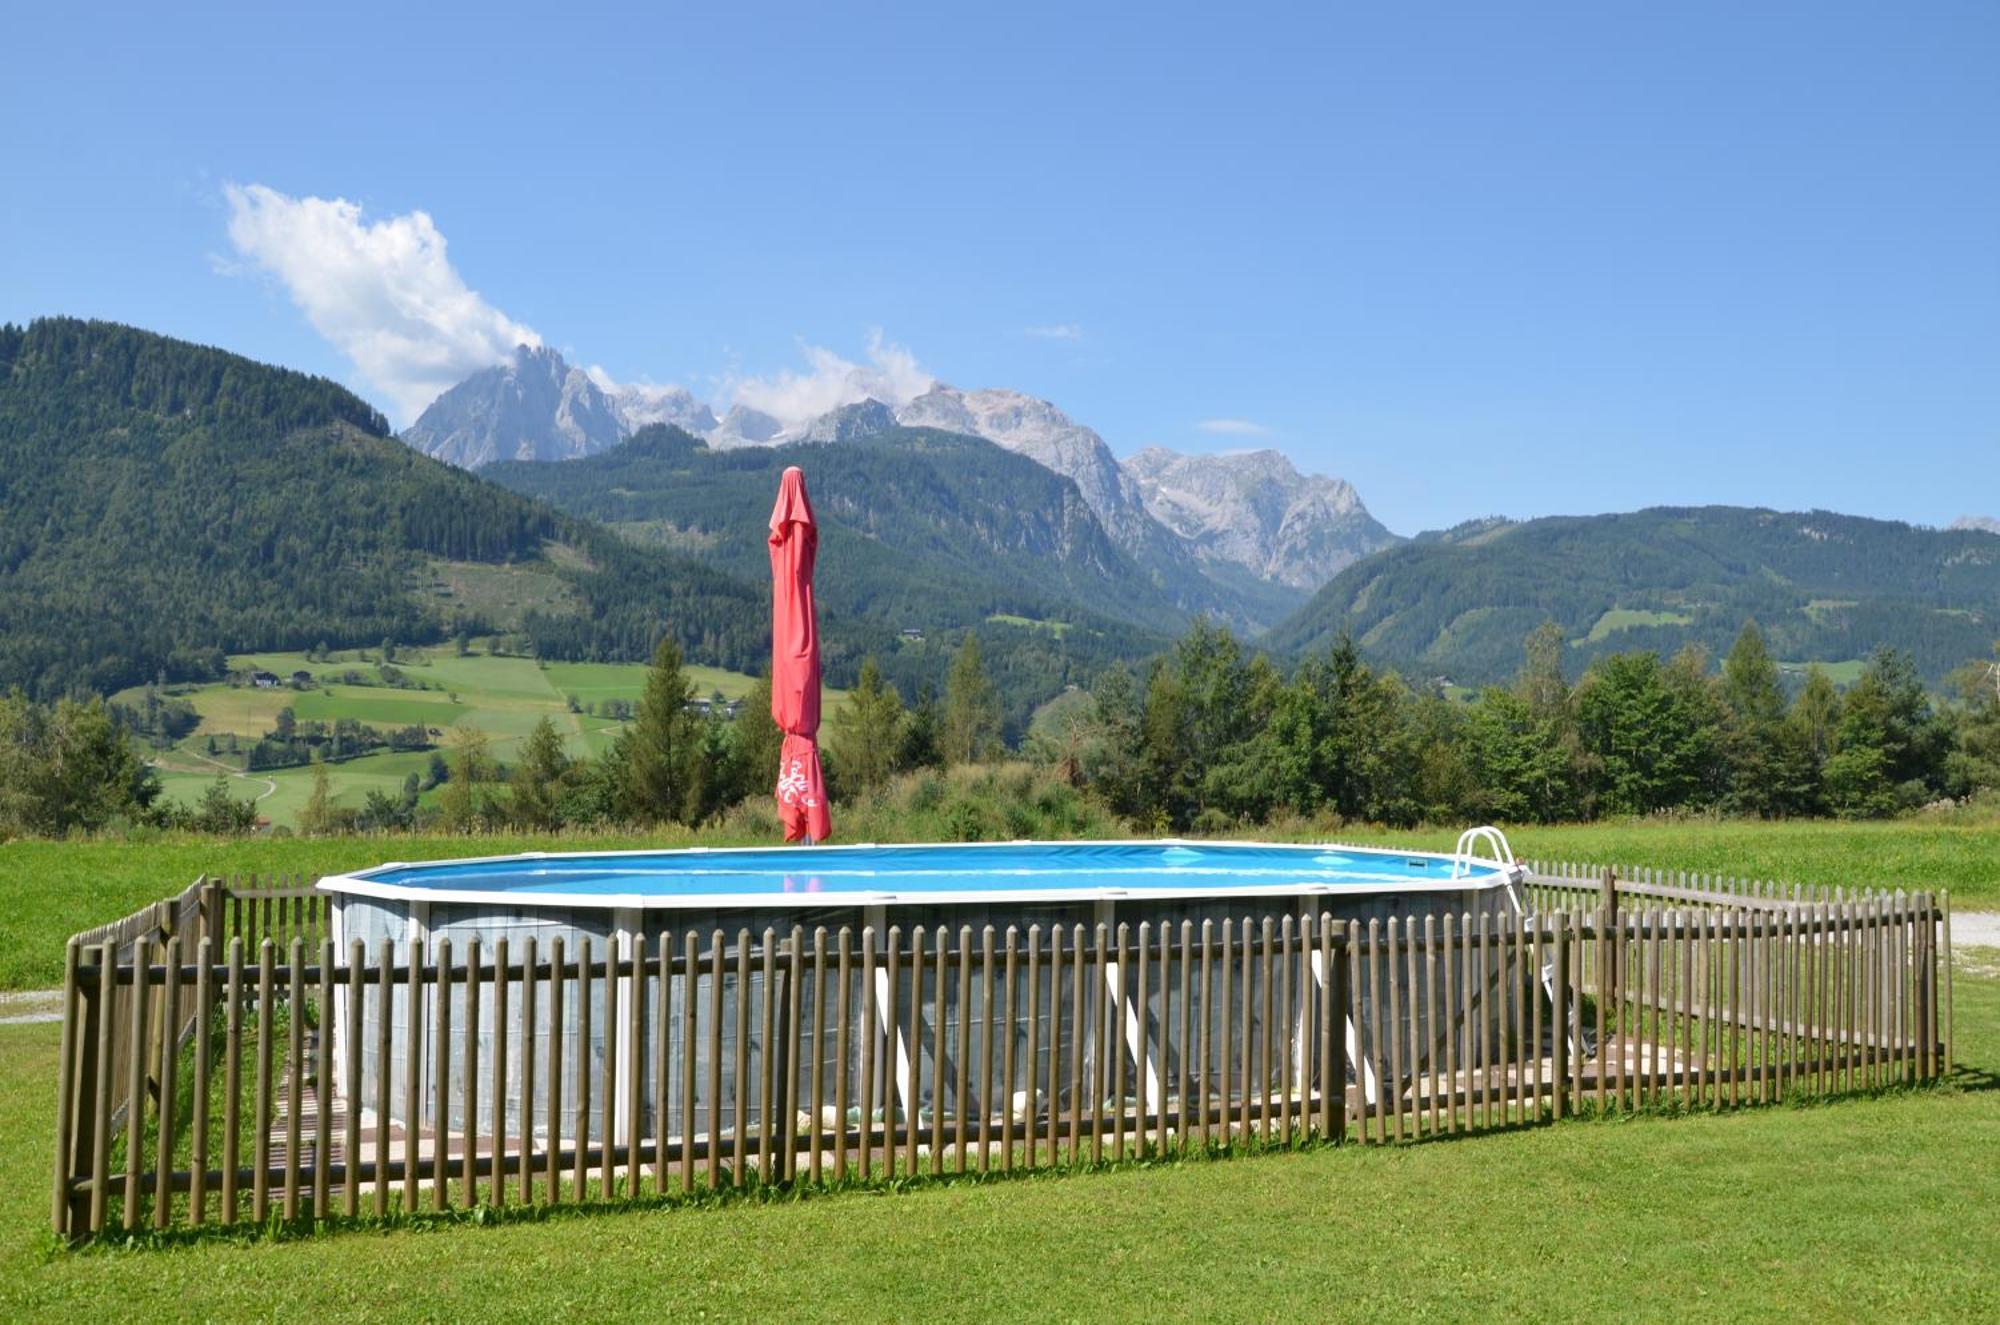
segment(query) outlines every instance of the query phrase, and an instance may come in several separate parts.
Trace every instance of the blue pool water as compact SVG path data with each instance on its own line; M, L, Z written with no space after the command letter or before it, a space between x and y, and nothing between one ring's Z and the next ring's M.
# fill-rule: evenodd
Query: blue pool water
M329 890L391 896L552 900L562 898L629 905L758 905L816 895L829 902L1177 896L1483 887L1503 878L1490 862L1478 862L1455 880L1449 856L1362 849L1239 843L1136 843L880 846L671 851L527 856L386 866L322 882Z

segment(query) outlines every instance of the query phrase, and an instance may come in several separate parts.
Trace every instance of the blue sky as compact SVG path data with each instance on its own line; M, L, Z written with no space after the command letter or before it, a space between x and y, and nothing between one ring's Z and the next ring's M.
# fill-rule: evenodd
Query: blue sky
M1522 516L1704 501L1829 508L1934 523L2000 503L2000 5L1152 6L593 7L489 4L449 12L345 3L302 18L290 7L13 7L0 53L0 118L9 125L0 195L0 319L71 313L118 319L339 378L404 422L430 382L524 330L620 381L681 382L711 400L809 398L840 373L1011 387L1051 398L1123 454L1153 442L1191 451L1273 444L1306 468L1350 477L1378 516L1403 533L1493 512Z

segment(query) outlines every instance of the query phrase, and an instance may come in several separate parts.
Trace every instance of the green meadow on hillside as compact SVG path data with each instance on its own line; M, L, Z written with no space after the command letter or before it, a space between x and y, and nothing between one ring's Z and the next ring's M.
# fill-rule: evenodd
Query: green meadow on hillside
M382 730L421 725L448 756L454 727L474 728L488 735L490 753L503 764L511 761L520 742L544 716L553 720L573 755L599 755L609 746L621 720L608 714L611 704L637 706L648 668L639 663L567 663L444 649L397 651L392 665L401 676L401 685L383 684L375 651L342 651L316 661L297 651L236 655L229 660L232 673L266 670L284 682L270 689L227 682L170 687L169 697L189 701L201 719L198 727L169 750L151 752L167 798L189 804L201 798L219 770L238 775L232 793L257 798L259 814L275 825L293 825L311 790L310 767L248 771L241 756L228 750L228 737L243 751L273 729L280 709L289 707L299 721L353 720ZM372 790L394 797L412 772L423 775L430 753L381 751L327 765L335 806L357 809ZM749 674L691 664L683 669L697 696L741 700L755 683ZM823 700L829 713L846 698L846 691L828 687ZM314 687L298 691L289 684L294 672L309 673ZM207 752L211 737L219 742L216 754ZM131 703L138 690L119 696Z
M276 825L291 825L305 803L313 776L308 766L248 772L227 747L231 735L243 751L274 727L279 710L289 707L299 721L353 720L385 731L413 725L425 727L437 747L448 752L453 729L461 725L486 733L493 757L508 763L519 743L544 716L553 720L574 755L601 754L618 727L618 719L588 710L639 702L648 669L640 663L539 663L532 659L445 650L398 652L393 664L404 680L401 686L382 684L373 653L343 652L317 662L300 653L259 653L231 657L231 670L263 669L287 682L269 689L225 682L171 689L170 696L189 701L201 718L198 727L169 750L153 752L165 792L170 799L191 803L205 793L218 770L241 774L231 788L239 796L257 796L259 813ZM423 774L430 753L380 751L327 766L336 806L359 807L370 790L396 795L410 773ZM692 665L685 670L698 695L742 698L754 681L746 674ZM314 689L294 690L288 682L300 670L314 677ZM827 704L839 703L845 692L829 690ZM217 754L207 753L210 738L218 740ZM356 675L370 683L354 684L348 676Z

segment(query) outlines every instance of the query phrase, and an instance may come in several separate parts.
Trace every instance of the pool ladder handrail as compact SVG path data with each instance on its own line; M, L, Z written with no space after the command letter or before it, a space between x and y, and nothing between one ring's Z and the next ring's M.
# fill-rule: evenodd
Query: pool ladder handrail
M1460 836L1453 854L1452 878L1456 879L1470 872L1476 861L1489 860L1498 865L1505 878L1505 888L1516 915L1528 920L1532 916L1523 902L1519 886L1527 877L1526 869L1518 864L1504 833L1493 825L1482 825L1465 830ZM1554 964L1552 959L1544 963L1539 976L1553 1008L1555 1004ZM1571 1052L1580 1055L1584 1050L1581 1025L1566 1026ZM1471 852L1483 846L1495 853L1487 858L1476 857ZM1555 1010L1557 1018L1567 1024L1568 1019L1560 1008Z
M1471 872L1473 865L1484 860L1496 864L1509 878L1510 888L1522 873L1503 832L1493 825L1482 825L1465 830L1459 837L1454 849L1451 878L1457 879ZM1484 858L1473 856L1473 850L1481 846L1489 847L1494 854Z

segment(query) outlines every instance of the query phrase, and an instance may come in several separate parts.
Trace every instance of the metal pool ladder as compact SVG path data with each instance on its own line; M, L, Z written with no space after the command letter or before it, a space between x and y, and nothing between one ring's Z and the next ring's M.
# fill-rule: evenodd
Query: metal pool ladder
M1496 863L1507 876L1510 895L1518 907L1520 898L1513 895L1514 885L1520 873L1510 846L1503 832L1491 824L1466 829L1459 837L1454 851L1451 878L1457 879L1470 872L1474 863L1483 860ZM1494 854L1484 858L1472 856L1473 849L1482 846L1489 848Z
M1492 824L1466 829L1460 836L1453 852L1452 879L1470 873L1475 863L1496 863L1506 879L1505 888L1516 915L1525 919L1531 916L1522 900L1518 885L1525 877L1525 871L1517 863L1504 833ZM1544 964L1540 974L1542 983L1558 1022L1567 1022L1564 1009L1556 1006L1553 960ZM1581 1054L1583 1050L1582 1027L1578 1025L1567 1027L1572 1053ZM1486 857L1473 856L1473 850L1485 847L1493 854Z

